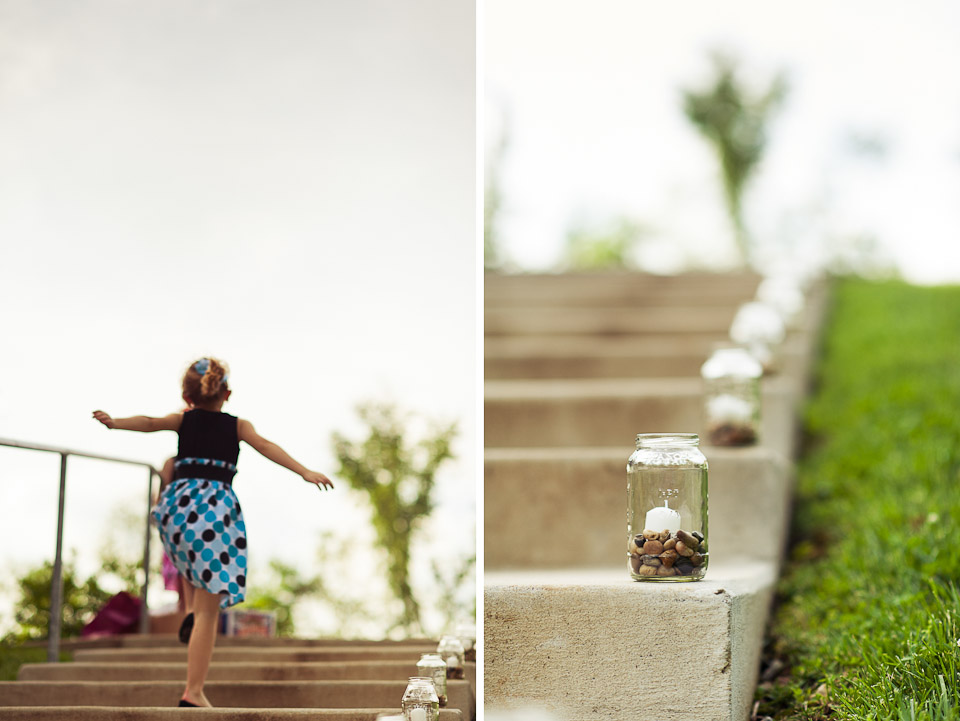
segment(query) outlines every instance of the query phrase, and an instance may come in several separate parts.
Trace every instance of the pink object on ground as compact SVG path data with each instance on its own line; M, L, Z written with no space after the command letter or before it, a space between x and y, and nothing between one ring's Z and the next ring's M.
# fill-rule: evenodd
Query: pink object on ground
M126 592L120 592L109 600L97 614L93 620L82 629L81 636L89 638L93 637L117 635L136 632L139 620L141 605L141 599Z

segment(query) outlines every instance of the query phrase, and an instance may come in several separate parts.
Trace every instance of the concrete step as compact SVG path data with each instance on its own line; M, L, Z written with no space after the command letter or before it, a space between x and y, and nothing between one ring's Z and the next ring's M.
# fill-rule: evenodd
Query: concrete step
M241 709L235 708L201 709L158 707L137 708L133 707L115 708L95 706L51 707L0 707L0 720L21 721L179 721L200 718L209 721L374 721L380 713L400 714L400 709L398 705L393 707L346 709ZM459 721L465 717L457 710L440 709L439 721Z
M405 680L417 674L416 660L370 662L366 661L314 662L282 662L266 664L262 662L216 662L211 664L208 680L251 680L274 681L319 680ZM114 681L181 680L186 678L186 662L148 662L140 663L118 662L73 662L49 664L26 664L19 669L18 681L62 680L89 681ZM476 664L468 661L465 665L466 680L457 683L469 682L476 689Z
M703 432L703 387L700 378L633 378L629 379L587 379L486 381L485 386L484 421L485 445L489 448L524 447L616 447L624 450L633 449L636 434L650 432ZM761 443L791 458L795 445L795 386L788 381L774 378L763 381Z
M209 681L203 689L210 702L219 707L252 708L333 708L398 707L408 681L362 681ZM164 706L176 704L183 690L184 681L102 681L14 681L0 682L0 705L5 706L88 706L93 705L127 707ZM472 690L465 680L448 686L448 708L460 710L465 718L473 718L475 703Z
M681 335L688 334L727 333L733 320L737 305L713 305L701 308L687 308L671 306L656 308L636 306L585 308L521 307L487 309L484 318L484 331L486 336L520 335L533 336L555 335L610 336L656 333Z
M290 662L375 661L418 661L422 650L410 648L387 649L371 648L334 648L330 649L302 648L260 648L214 647L213 662L254 662L267 663ZM186 662L187 652L185 645L179 647L143 649L133 648L80 649L73 653L74 661L128 663L163 662ZM434 645L429 651L437 650Z
M597 356L632 355L699 354L705 359L715 344L729 340L727 331L698 334L651 334L628 336L599 336L586 339L581 335L571 334L562 334L546 336L489 336L484 339L484 357L514 357L535 356L564 357L587 353Z
M287 663L268 664L252 662L222 662L210 664L208 680L248 680L271 681L322 680L405 680L417 674L416 661L358 662L341 662ZM186 663L168 662L140 663L106 662L24 664L18 674L18 681L47 681L62 680L85 681L116 681L181 680L186 678Z
M752 298L759 284L759 277L751 274L685 274L681 276L660 277L639 273L597 273L599 274L486 275L484 279L484 294L486 307L514 304L520 305L585 306L593 304L608 305L642 302L651 304L662 298L674 304L703 303L725 300L731 302Z
M393 640L301 638L275 637L271 638L253 637L218 636L216 645L222 647L300 647L339 648L344 647L423 648L428 651L436 648L439 639L415 639ZM63 639L60 646L64 650L71 650L93 648L135 648L176 647L181 646L176 634L128 634L92 639ZM23 644L27 646L46 647L46 641Z
M595 448L486 449L485 453L484 512L484 537L485 569L600 567L621 563L626 569L626 463L632 447L618 448ZM709 536L712 565L746 555L778 565L788 532L793 469L783 456L767 447L717 448L708 446L702 449L709 462Z
M599 351L590 343L583 343L578 351L562 355L551 354L546 352L528 353L499 353L487 352L484 359L484 377L491 380L603 378L678 377L699 377L701 368L709 354L708 350L691 353L658 352L632 353L612 353ZM781 377L805 378L809 353L781 351L779 357Z
M750 715L764 627L776 580L774 563L744 562L712 564L704 581L692 583L643 583L630 581L624 568L551 571L486 572L484 594L485 710L530 701L572 721L743 721Z

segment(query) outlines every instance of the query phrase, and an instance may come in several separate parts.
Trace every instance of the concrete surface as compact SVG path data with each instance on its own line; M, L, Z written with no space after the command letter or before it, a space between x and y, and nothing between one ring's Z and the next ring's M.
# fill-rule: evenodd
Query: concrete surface
M156 707L152 708L117 708L88 706L67 708L57 707L0 707L0 719L14 721L185 721L201 718L205 721L306 721L311 720L334 721L375 721L379 713L399 714L400 706L383 708L335 709L242 709L231 708L209 709ZM464 717L458 710L440 709L439 721L459 721Z
M524 449L489 449L485 452L484 515L484 549L486 570L517 568L556 568L626 564L626 460L632 449L594 448ZM712 564L742 556L779 563L788 530L792 479L792 467L779 453L762 446L743 448L707 447L701 448L709 463L709 512L708 530Z
M402 661L419 660L421 652L407 649L348 648L344 649L278 648L260 648L214 647L213 661L277 663L284 662L361 661L393 660ZM74 661L139 663L148 662L186 662L186 647L180 644L178 647L142 649L133 648L105 649L82 649L74 652Z
M700 378L635 378L628 379L527 380L487 381L485 385L484 439L486 448L530 447L619 447L629 453L634 449L636 433L661 432L687 432L702 433L703 415L703 386ZM794 389L787 382L770 379L762 385L761 442L788 457L792 457L796 441L795 407L796 401Z
M423 648L425 652L436 649L438 639L373 640L359 639L291 638L290 637L276 638L218 636L216 643L217 647L273 647L278 648L301 647L339 648L343 647L412 648ZM60 646L64 650L71 650L91 648L134 648L177 647L181 645L175 634L125 634L127 635L96 638L63 639ZM24 646L32 646L46 648L46 641L24 643Z
M630 581L624 568L487 573L485 584L485 699L490 708L515 701L536 703L570 721L744 721L749 715L757 673L763 630L776 579L774 563L712 564L705 581L690 583L646 583Z
M592 339L575 349L567 349L562 353L553 354L544 349L519 352L507 349L499 353L487 351L484 360L484 375L487 380L499 380L533 378L543 379L584 378L659 378L700 377L700 370L709 353L709 349L701 349L691 353L680 353L660 348L639 353L628 347L599 349ZM810 364L807 352L794 351L789 345L779 353L780 375L796 378L806 378L806 368Z
M718 305L695 308L668 306L657 308L638 308L629 306L584 308L580 307L511 307L487 309L484 316L484 331L486 336L503 335L518 335L539 336L557 334L581 334L585 336L630 335L657 333L681 335L685 334L724 333L728 332L737 308L736 304Z
M398 706L408 681L362 681L213 681L206 683L204 691L210 702L219 707L258 708L353 708ZM184 681L14 681L0 682L0 706L25 706L38 705L81 706L98 705L124 707L164 706L176 704L183 690ZM464 681L448 686L448 708L460 710L466 718L473 718L475 703L469 684Z
M484 280L485 307L489 308L504 305L578 306L628 304L654 305L661 303L682 306L696 303L705 305L749 299L755 294L760 278L753 274L717 274L703 273L661 277L639 273L586 273L582 274L534 274L512 275L486 274Z
M288 681L305 680L404 680L417 675L416 662L391 661L378 663L364 662L333 662L265 664L248 662L212 663L207 678L212 681L231 680ZM115 681L182 680L186 678L186 663L168 662L140 663L107 663L74 662L64 663L25 664L20 670L17 679L23 681L60 680L91 681Z

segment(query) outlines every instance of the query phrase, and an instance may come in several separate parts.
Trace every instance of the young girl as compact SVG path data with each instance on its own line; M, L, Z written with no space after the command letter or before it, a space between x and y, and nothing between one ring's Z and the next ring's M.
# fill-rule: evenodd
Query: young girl
M189 639L187 681L179 706L212 706L202 692L214 646L219 610L243 601L246 582L246 534L239 503L232 487L241 439L268 459L298 474L321 489L332 488L334 484L324 474L307 469L277 445L258 435L250 422L222 412L221 408L231 395L225 365L213 358L203 358L188 367L182 381L182 398L193 409L159 418L142 416L114 419L102 411L94 411L93 417L109 428L147 432L162 430L178 431L179 437L178 453L174 465L174 480L163 491L153 511L165 550L181 575L193 588L194 627Z

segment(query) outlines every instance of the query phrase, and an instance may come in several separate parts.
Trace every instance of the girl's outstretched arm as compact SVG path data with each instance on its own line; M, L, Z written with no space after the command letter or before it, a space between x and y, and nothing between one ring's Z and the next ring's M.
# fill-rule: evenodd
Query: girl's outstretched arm
M306 481L315 484L322 490L326 488L333 488L333 483L328 477L321 473L309 470L286 453L281 447L259 435L249 421L239 419L238 424L238 437L250 445L262 455L272 461L298 474Z
M169 430L178 431L182 420L182 413L173 413L163 417L136 416L127 418L114 419L105 412L98 410L93 412L93 417L110 429L118 429L145 432L152 432L162 430Z

